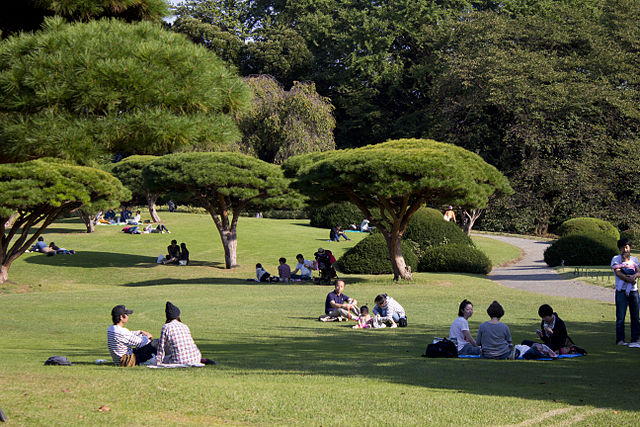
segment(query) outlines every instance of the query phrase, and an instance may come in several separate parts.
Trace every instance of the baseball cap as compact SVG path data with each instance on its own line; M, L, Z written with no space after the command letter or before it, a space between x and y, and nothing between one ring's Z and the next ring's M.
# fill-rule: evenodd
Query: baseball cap
M115 316L127 314L132 314L133 312L132 310L128 310L125 306L126 305L118 305L113 308L111 313L113 317L114 316Z

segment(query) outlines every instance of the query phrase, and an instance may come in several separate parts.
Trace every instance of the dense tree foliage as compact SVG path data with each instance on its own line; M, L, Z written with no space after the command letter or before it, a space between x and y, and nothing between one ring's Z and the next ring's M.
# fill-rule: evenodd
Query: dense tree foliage
M146 199L152 222L160 222L161 220L156 210L156 202L161 193L151 191L145 184L142 174L143 168L158 158L154 156L135 155L126 158L112 166L111 173L119 179L132 193L134 197L142 198Z
M235 115L249 105L251 94L246 84L212 53L180 36L151 23L129 24L114 20L93 21L79 24L66 24L59 18L50 18L42 31L9 38L0 45L0 162L19 161L45 156L64 158L84 163L115 153L130 154L163 154L175 151L227 149L241 138L235 122Z
M221 153L179 153L163 156L157 159L143 169L143 175L145 186L155 192L164 192L169 191L174 200L181 204L202 207L209 212L219 232L225 252L225 268L233 268L237 263L236 255L237 245L237 224L241 213L251 208L286 206L291 208L290 200L286 199L288 181L283 177L281 168L252 157L236 153L223 152Z
M9 268L13 261L23 254L40 235L60 214L85 207L91 210L103 205L115 206L131 198L131 193L114 177L108 173L98 169L73 165L54 160L41 159L21 163L0 164L0 284L7 280ZM7 228L6 223L11 217L14 221Z
M333 108L328 99L318 95L313 84L296 82L290 90L286 91L275 79L263 75L245 79L252 90L254 95L252 107L240 115L239 127L243 135L241 146L245 151L269 163L281 163L289 156L317 151L323 151L335 149L333 133L335 122L332 114Z
M332 202L349 201L357 206L363 214L385 237L392 265L395 279L411 279L411 273L406 267L401 248L402 236L413 214L425 203L436 204L448 203L472 205L484 208L491 194L500 193L508 194L512 191L505 177L497 170L483 161L479 156L454 145L428 140L397 140L359 148L307 154L290 158L283 165L287 176L295 177L294 187L318 204ZM374 208L378 209L376 216L371 213Z

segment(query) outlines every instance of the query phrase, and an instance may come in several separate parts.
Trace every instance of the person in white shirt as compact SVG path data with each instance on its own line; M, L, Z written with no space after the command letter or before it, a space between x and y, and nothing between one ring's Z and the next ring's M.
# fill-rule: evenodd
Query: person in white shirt
M638 258L630 256L630 240L626 238L622 238L617 243L621 255L612 257L611 266L615 276L615 293L616 315L616 343L619 345L628 345L625 341L625 318L628 307L630 317L631 327L631 343L640 343L640 302L637 284L637 278L640 277L640 273L636 273L631 275L626 274L620 266L624 261L623 255L636 265L639 265Z
M459 305L458 317L453 322L450 328L449 336L451 339L455 338L457 342L458 355L480 355L481 351L481 347L479 347L473 337L471 336L468 323L468 319L473 315L473 306L471 302L465 299Z
M404 308L396 301L391 297L385 294L378 294L374 301L376 305L373 309L373 312L378 322L386 324L392 328L399 327L407 327L407 317Z
M295 269L291 274L291 278L293 279L310 280L312 276L311 270L312 268L312 262L308 260L304 259L303 254L297 254L296 258L298 262Z
M107 343L109 351L115 364L126 367L138 365L147 361L153 357L156 352L157 342L152 343L152 335L144 330L130 331L124 327L133 311L128 309L123 305L118 305L113 308L111 312L113 324L108 328L107 335Z

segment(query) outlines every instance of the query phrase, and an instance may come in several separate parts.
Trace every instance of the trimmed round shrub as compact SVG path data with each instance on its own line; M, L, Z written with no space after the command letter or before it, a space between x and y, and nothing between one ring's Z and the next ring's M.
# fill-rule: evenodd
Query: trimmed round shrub
M483 252L476 248L465 244L449 244L433 247L427 250L422 257L418 266L418 271L423 272L455 272L460 273L487 274L491 271L492 267L491 261Z
M562 260L564 260L564 265L570 266L581 265L608 265L613 257L618 253L617 242L610 234L600 233L591 233L587 234L575 234L560 238L545 250L544 255L544 259L547 264L552 267L561 265Z
M389 274L393 273L391 262L389 258L387 244L384 236L380 233L373 233L348 250L335 264L336 269L341 272L347 274ZM407 265L411 267L412 271L416 271L418 263L418 258L414 253L409 242L403 241L401 244L404 258Z
M616 227L606 220L588 217L580 217L565 221L558 229L558 234L562 237L575 234L580 234L603 233L609 235L616 241L620 238L620 234Z
M325 228L331 228L337 225L342 225L344 229L347 229L350 224L360 225L363 219L363 214L356 206L351 203L346 202L344 203L334 203L318 208L310 208L309 213L310 225L314 227Z
M422 254L428 249L436 246L454 244L473 246L472 240L462 229L452 222L445 221L442 214L438 210L427 208L421 208L412 216L402 238L411 240L417 243L419 247L419 255L422 259ZM437 217L434 213L437 213Z

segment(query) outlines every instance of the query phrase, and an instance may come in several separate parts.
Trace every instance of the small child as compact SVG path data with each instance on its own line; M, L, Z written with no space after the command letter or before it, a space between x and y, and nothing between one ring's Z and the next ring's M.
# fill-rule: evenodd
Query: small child
M618 264L615 264L611 267L615 270L620 270L623 274L631 276L635 274L639 271L640 267L636 264L630 259L630 253L625 253L621 255L622 258L622 262ZM635 280L634 283L626 283L625 290L626 295L630 295L631 290L635 284Z
M370 316L368 307L364 304L360 309L360 314L357 319L357 324L352 327L355 329L382 328L387 326L383 323L378 322L376 318Z
M291 279L291 271L290 267L287 263L286 265L286 260L283 256L279 260L278 273L280 280L281 281L285 282L289 282Z
M256 265L256 277L255 281L258 282L269 282L271 278L271 276L267 271L263 269L262 265L258 262Z

